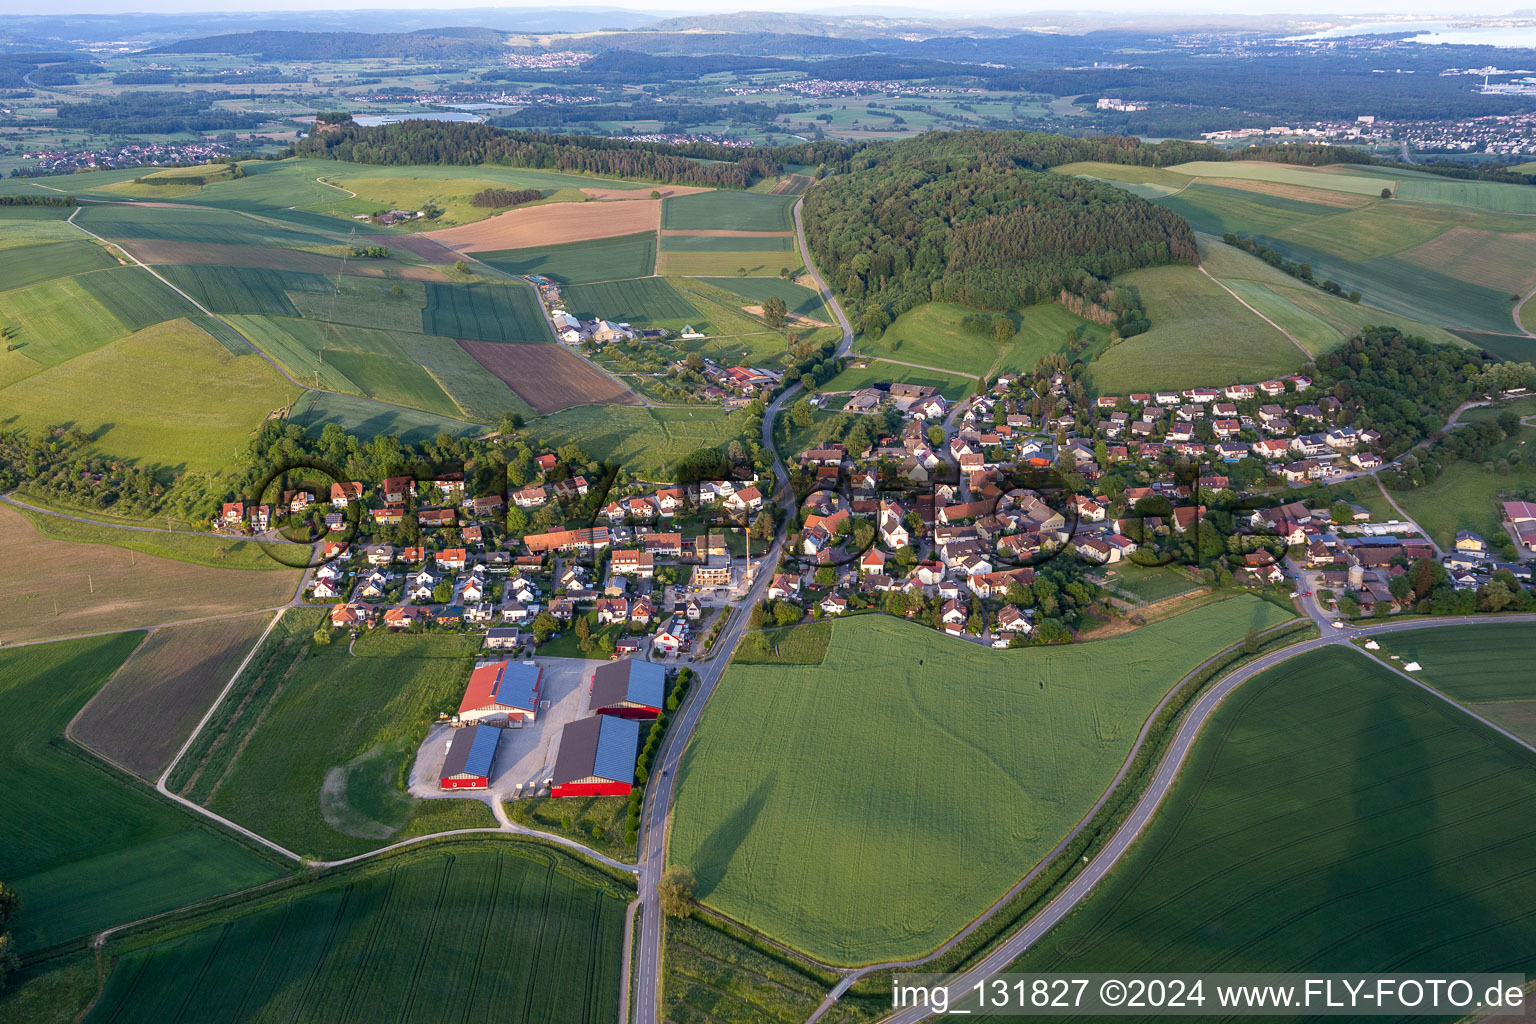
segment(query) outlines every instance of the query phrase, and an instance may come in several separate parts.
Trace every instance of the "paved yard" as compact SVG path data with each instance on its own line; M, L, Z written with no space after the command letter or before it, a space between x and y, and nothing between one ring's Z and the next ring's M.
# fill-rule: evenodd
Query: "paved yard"
M521 782L525 793L531 784L535 789L550 775L557 754L559 736L565 724L585 715L588 710L588 688L592 673L606 661L560 658L535 658L544 671L541 682L541 704L535 722L528 726L505 729L493 765L490 793L499 799L511 799ZM413 795L426 798L444 795L438 787L439 773L453 730L449 725L433 726L419 751L412 770L410 790Z

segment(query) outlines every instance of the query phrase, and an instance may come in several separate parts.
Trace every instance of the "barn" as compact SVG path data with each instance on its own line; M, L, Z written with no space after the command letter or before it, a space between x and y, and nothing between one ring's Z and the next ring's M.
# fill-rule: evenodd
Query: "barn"
M483 664L474 669L459 710L460 721L479 722L500 726L518 726L534 720L538 706L542 669L530 662L502 660Z
M487 788L497 747L502 734L500 729L487 725L474 725L466 728L454 730L440 774L440 790Z
M663 666L640 660L626 659L603 665L594 672L590 689L590 708L598 714L637 719L654 719L660 714L665 697L666 687L666 673Z
M640 721L607 715L597 715L577 720L564 727L552 776L552 797L627 795L632 788L642 728Z

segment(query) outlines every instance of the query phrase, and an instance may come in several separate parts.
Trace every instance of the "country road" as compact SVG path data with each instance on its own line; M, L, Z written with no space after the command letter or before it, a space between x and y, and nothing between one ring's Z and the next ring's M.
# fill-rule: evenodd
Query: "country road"
M948 987L952 1007L961 1005L961 1001L983 977L1003 971L1061 921L1070 915L1109 873L1144 830L1174 784L1202 728L1226 697L1255 676L1299 655L1328 646L1349 645L1350 639L1389 632L1489 622L1514 623L1536 622L1536 614L1464 616L1439 619L1422 619L1333 630L1315 600L1304 603L1309 616L1325 630L1324 635L1263 655L1229 675L1205 692L1184 718L1157 771L1129 818L1076 878L1038 914ZM1536 748L1384 661L1384 665L1481 723L1535 753ZM881 1024L915 1024L931 1016L924 1008L912 1008L884 1017Z
M678 766L704 708L746 630L750 616L737 615L717 643L712 661L696 670L698 678L669 730L654 765L642 815L641 861L639 875L639 899L642 909L632 1017L635 1024L656 1024L660 1018L660 988L663 958L662 920L655 889L663 871ZM764 411L761 445L774 454L775 498L792 518L795 509L787 471L772 441L774 420L800 389L798 382L785 389ZM801 214L803 198L793 208L797 237L806 268L844 333L836 353L843 356L851 348L853 332L849 321L810 259ZM763 598L783 549L785 530L780 530L761 563L764 568L740 605L748 609Z

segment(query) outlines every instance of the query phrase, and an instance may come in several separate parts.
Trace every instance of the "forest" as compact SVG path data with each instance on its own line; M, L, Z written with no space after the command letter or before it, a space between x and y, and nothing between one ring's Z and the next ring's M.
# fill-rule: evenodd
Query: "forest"
M805 196L809 243L818 265L830 268L836 285L858 309L861 329L877 336L894 317L930 299L991 309L1010 309L1056 298L1063 289L1080 294L1098 294L1102 280L1135 268L1195 260L1194 233L1182 218L1111 185L1042 171L1042 166L1075 160L1121 157L1117 162L1138 163L1155 158L1159 147L1139 147L1131 140L1083 140L1031 133L935 133L857 153L847 173L820 184Z
M477 28L443 28L404 33L316 32L268 30L225 34L177 41L146 52L168 54L221 53L256 54L268 60L331 60L386 57L423 59L493 57L502 52L502 34L493 30Z

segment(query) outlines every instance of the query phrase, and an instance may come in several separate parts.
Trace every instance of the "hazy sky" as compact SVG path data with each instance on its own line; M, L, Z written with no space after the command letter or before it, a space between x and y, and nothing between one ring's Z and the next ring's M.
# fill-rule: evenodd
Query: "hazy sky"
M1495 14L1510 11L1510 0L1462 0L1450 6L1442 0L1327 0L1252 0L1238 5L1225 0L1075 0L1069 7L1059 2L1036 4L989 0L973 0L952 13L965 17L1027 16L1037 12L1040 23L1050 23L1049 11L1086 11L1123 12L1142 16L1167 11L1183 15L1198 14L1229 15L1235 14L1348 15L1416 16L1426 18L1450 18L1475 14ZM203 0L61 0L41 6L36 0L0 0L0 14L143 13L155 12L250 11L402 8L416 10L439 8L461 12L473 5L453 0L434 4L420 0L322 0L257 0L248 4ZM717 0L662 0L656 3L616 3L600 5L664 14L773 9L812 13L842 13L855 5L831 5L804 0L776 0L772 3L723 4ZM933 17L935 9L859 6L859 10ZM553 3L519 3L494 6L560 8L568 5Z

